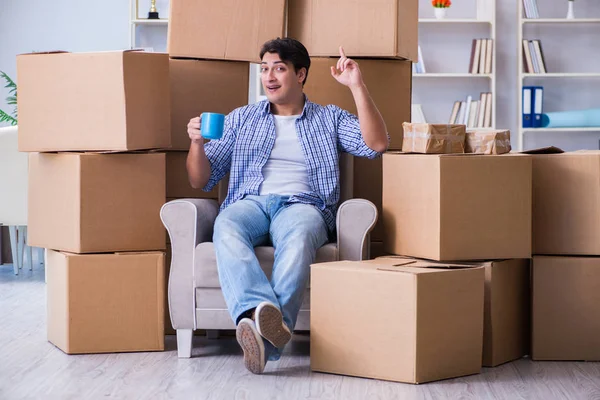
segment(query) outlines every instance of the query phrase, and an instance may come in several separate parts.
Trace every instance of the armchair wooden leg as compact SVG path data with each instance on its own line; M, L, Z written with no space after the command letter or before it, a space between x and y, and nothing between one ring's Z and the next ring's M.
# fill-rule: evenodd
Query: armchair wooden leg
M15 275L18 275L19 271L18 245L17 234L17 227L15 226L9 226L10 239L13 265L13 267Z
M178 358L191 358L193 331L192 329L176 329L177 342Z

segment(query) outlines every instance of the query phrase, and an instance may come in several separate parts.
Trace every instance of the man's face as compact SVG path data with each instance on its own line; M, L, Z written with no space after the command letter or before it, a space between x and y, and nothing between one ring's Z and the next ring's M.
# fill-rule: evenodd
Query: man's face
M281 61L280 56L276 53L265 53L262 59L261 66L261 81L268 100L272 103L277 104L283 104L291 102L297 95L302 92L302 82L304 79L305 73L303 68L297 74L292 64Z

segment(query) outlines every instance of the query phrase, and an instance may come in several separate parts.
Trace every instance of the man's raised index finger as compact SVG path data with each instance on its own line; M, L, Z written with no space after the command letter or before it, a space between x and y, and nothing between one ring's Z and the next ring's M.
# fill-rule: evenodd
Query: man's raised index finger
M342 57L346 57L345 53L342 46L339 47L340 55Z

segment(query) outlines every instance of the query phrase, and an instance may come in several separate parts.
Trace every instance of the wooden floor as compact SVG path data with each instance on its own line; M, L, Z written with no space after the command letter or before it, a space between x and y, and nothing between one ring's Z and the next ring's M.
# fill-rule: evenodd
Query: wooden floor
M195 338L193 359L177 359L174 337L168 336L166 352L156 353L135 353L68 356L46 341L45 324L46 319L44 274L39 265L33 272L27 271L15 277L11 265L0 265L0 399L275 399L443 399L600 399L600 363L564 362L534 362L524 359L495 368L485 369L478 375L422 385L413 385L356 378L311 372L309 368L309 337L295 335L280 361L267 364L265 375L255 376L246 371L243 365L241 351L232 337L217 339Z

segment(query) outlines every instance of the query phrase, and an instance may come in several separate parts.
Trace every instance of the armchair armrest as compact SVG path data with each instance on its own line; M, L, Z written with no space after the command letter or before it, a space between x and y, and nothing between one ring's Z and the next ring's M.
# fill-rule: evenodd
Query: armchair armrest
M337 230L337 240L339 260L343 260L360 261L369 257L369 234L377 222L378 214L377 209L373 203L364 199L351 199L342 203L338 209L336 222Z
M160 212L161 221L167 230L171 241L172 254L168 285L169 310L172 324L175 329L193 329L195 318L193 310L195 309L194 298L194 255L197 244L212 240L213 227L219 209L217 201L206 199L177 199L164 204Z

